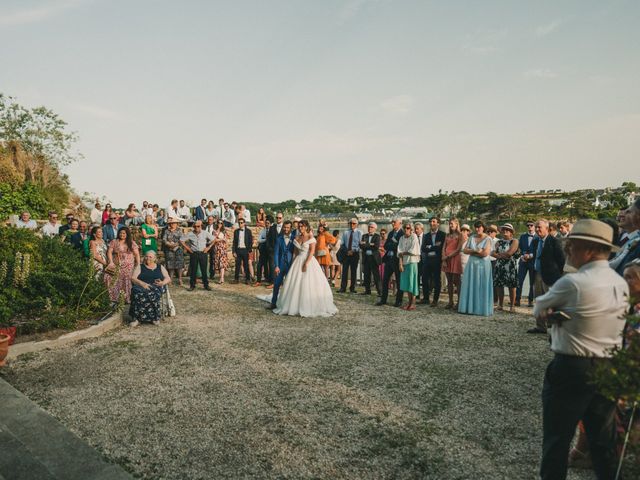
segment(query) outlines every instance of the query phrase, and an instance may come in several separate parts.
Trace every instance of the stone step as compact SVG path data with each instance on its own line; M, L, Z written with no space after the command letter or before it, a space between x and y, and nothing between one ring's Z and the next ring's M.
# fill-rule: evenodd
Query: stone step
M16 480L26 479L93 480L123 480L133 478L119 466L107 463L100 454L78 437L67 429L59 422L2 379L0 380L0 478Z

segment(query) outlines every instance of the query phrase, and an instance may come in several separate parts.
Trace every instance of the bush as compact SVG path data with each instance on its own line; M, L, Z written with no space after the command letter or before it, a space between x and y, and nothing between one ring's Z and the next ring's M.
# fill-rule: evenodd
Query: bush
M109 311L110 305L108 294L104 284L94 279L92 263L83 257L82 253L57 238L40 238L29 230L10 228L0 228L0 325L15 325L22 334L45 331L56 328L73 329L80 320L98 317Z
M30 183L26 183L20 186L16 186L8 183L0 183L0 219L5 219L14 214L19 214L25 210L30 212L33 218L46 218L49 210L54 208L55 205L47 198L47 194L42 187ZM53 199L58 198L54 196Z

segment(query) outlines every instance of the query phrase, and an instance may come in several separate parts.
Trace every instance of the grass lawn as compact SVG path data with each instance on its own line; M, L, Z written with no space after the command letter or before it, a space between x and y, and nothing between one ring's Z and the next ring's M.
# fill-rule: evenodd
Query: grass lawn
M536 479L541 445L541 391L544 369L551 356L545 336L524 333L534 322L523 308L520 314L497 313L493 318L470 317L421 305L414 313L373 305L374 297L335 295L340 314L330 319L283 318L268 312L254 294L266 292L241 285L216 287L214 292L172 290L179 315L156 327L122 328L103 337L19 359L3 370L2 376L105 455L134 474L146 478L353 478ZM594 479L590 472L571 471L570 479Z

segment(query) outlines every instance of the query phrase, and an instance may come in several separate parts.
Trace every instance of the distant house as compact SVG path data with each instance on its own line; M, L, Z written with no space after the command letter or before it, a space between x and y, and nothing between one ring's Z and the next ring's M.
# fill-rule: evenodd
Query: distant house
M370 220L373 218L373 214L369 212L359 212L355 214L356 216L360 222L365 222Z
M425 207L404 207L397 212L397 215L403 217L408 218L412 218L416 217L420 215L424 218L429 215L429 210Z
M565 198L548 198L546 200L549 205L559 207L565 205L569 200Z

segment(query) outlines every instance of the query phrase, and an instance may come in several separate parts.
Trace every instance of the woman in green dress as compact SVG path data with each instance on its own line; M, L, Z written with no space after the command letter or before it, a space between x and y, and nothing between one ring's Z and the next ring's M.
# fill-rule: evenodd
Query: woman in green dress
M158 229L157 225L153 221L153 215L146 215L145 219L145 223L141 226L142 242L142 248L143 256L147 252L151 250L157 253L157 247Z

